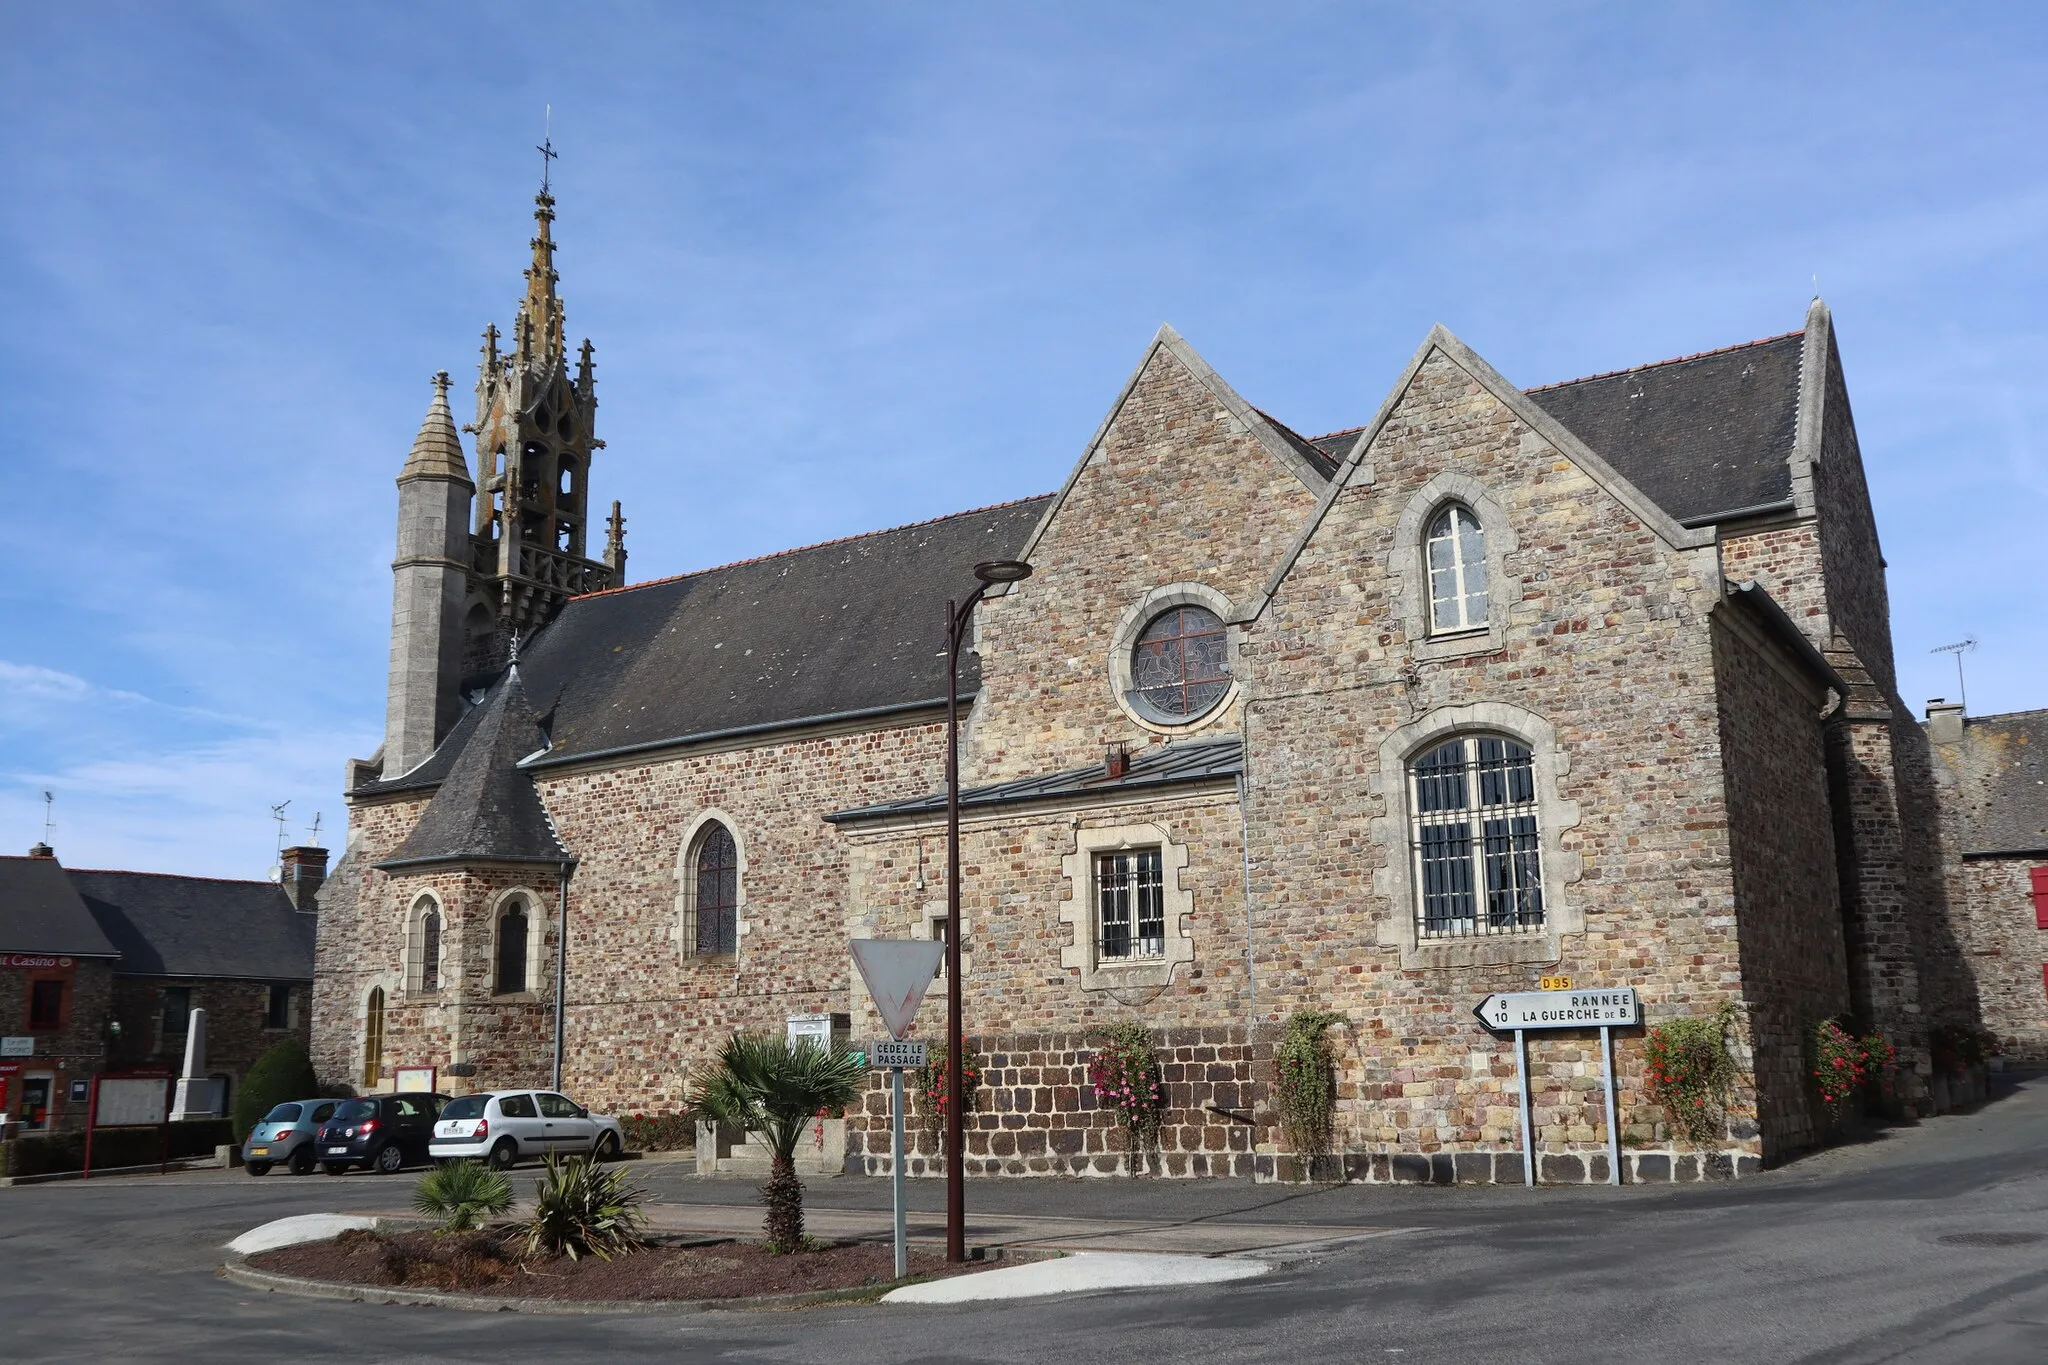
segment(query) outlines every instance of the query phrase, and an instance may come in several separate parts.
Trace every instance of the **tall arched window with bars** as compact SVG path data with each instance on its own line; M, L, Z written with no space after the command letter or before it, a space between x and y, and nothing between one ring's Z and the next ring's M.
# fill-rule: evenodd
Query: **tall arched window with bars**
M1538 809L1532 751L1519 741L1500 735L1464 735L1439 743L1415 759L1408 768L1412 856L1416 873L1418 930L1423 937L1455 937L1509 933L1542 928L1544 918Z
M695 927L695 953L701 957L736 954L739 863L737 845L730 830L721 822L710 821L698 837L692 865L692 905Z

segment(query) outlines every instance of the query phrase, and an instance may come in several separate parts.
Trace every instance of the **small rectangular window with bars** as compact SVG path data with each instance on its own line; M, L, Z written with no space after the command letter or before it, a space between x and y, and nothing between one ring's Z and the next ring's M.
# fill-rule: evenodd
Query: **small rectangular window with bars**
M1098 855L1095 866L1098 962L1113 962L1164 956L1165 946L1165 922L1161 850L1154 848Z
M1521 743L1495 736L1468 736L1446 741L1417 759L1409 768L1412 851L1417 878L1418 929L1427 938L1500 934L1541 928L1544 920L1538 815L1532 752Z

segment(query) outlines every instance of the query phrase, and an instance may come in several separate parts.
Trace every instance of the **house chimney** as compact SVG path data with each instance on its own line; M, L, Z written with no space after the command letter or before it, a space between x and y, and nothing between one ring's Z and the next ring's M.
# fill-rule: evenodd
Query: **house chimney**
M303 845L286 848L280 854L281 884L296 909L307 914L317 910L316 896L327 875L328 850L318 846Z
M1128 743L1115 742L1106 745L1104 770L1106 778L1113 780L1123 778L1129 772L1130 754Z
M31 858L54 860L54 852L51 846L46 843L38 842L30 848L27 855Z
M1964 730L1964 706L1960 703L1950 703L1941 697L1928 700L1926 711L1926 727L1930 742L1937 744L1953 744L1962 742Z

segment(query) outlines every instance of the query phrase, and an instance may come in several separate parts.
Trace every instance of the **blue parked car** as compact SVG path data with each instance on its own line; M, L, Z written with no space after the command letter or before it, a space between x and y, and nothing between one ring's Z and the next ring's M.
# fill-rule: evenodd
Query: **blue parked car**
M333 1114L340 1100L323 1098L283 1102L275 1106L253 1127L243 1146L242 1157L245 1168L251 1176L264 1176L274 1165L286 1164L294 1175L310 1175L317 1163L314 1146L316 1132Z

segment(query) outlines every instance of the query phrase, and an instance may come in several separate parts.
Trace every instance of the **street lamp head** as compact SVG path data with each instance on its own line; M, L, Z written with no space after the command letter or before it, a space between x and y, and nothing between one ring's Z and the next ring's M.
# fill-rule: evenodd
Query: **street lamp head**
M1034 566L1021 561L1009 560L984 562L975 565L974 574L979 581L989 585L1013 583L1031 577Z

